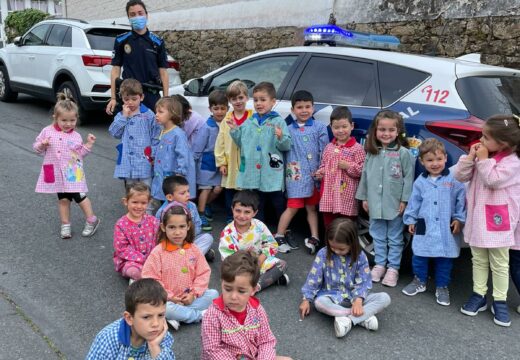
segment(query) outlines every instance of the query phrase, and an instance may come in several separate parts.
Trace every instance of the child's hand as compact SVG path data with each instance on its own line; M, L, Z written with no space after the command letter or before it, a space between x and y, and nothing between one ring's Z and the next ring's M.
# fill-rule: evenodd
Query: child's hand
M50 144L50 137L47 138L41 141L41 147L44 149L46 149Z
M176 304L183 304L182 299L182 297L175 297L173 296L168 300Z
M96 138L93 134L89 133L87 136L87 143L84 145L88 148L91 149L96 140Z
M281 140L283 134L282 129L278 126L276 126L275 129L275 135L279 141L280 140Z
M411 224L409 225L408 226L408 231L410 234L414 234L415 232L415 224Z
M191 292L190 293L186 293L182 295L180 299L183 305L188 305L192 304L195 299L195 295Z
M324 175L324 171L319 169L314 173L314 178L318 180L321 180L322 179Z
M369 211L368 201L364 200L363 202L362 200L362 206L364 210L368 215Z
M306 315L307 316L310 312L310 304L308 300L304 299L299 306L300 318L302 321Z
M147 342L151 357L154 358L158 357L161 351L160 344L164 338L168 330L168 327L166 322L166 318L164 316L163 321L163 327L161 331L158 336L151 340L148 340Z
M474 160L476 156L476 152L477 150L481 145L481 143L476 143L471 146L468 154L468 158L472 161Z
M480 144L480 145L476 150L476 156L479 160L483 160L488 158L489 156L489 152L487 148L484 145Z
M364 311L362 303L362 298L356 298L352 304L351 313L353 316L358 317L364 314Z
M399 213L401 216L406 208L406 203L404 202L400 202L399 207Z
M461 230L462 225L460 221L458 220L453 220L450 225L450 226L452 230L452 234L458 234Z
M227 165L221 165L219 169L222 176L227 176Z
M339 160L338 164L338 168L343 170L347 170L349 167L349 163L345 160Z
M131 113L130 107L126 104L123 104L122 110L123 116L127 118L130 117Z
M233 118L231 118L226 121L226 122L230 129L232 130L238 127L238 126Z

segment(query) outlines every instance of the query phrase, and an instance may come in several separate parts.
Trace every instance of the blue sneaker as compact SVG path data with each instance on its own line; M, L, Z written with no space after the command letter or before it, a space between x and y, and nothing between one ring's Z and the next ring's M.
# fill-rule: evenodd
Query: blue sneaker
M208 220L204 214L200 214L201 224L201 229L204 231L212 231L212 227Z
M214 218L213 215L213 211L210 205L206 205L204 212L204 214L207 220L211 222Z
M511 321L507 305L508 304L504 301L493 301L491 309L491 311L494 315L494 323L500 326L507 327L511 326Z
M466 303L462 306L460 310L463 314L471 316L475 316L479 313L477 312L485 311L487 308L487 304L485 296L480 295L474 292L473 292L471 296Z

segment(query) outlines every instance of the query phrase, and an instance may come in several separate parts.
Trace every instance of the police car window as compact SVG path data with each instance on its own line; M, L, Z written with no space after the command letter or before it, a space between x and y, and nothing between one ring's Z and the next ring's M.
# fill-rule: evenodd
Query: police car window
M128 32L128 30L122 29L111 29L95 28L89 30L86 34L92 50L106 50L113 51L114 47L115 38L123 33Z
M481 119L486 119L495 114L520 114L520 78L511 76L481 77L475 76L458 79L456 82L456 87L459 94L464 103L471 114Z
M382 106L385 107L390 105L408 93L430 76L430 74L404 67L392 64L380 62L378 68L382 102Z
M35 46L36 45L44 45L44 42L45 36L50 25L46 24L36 27L30 32L24 36L23 43L25 45Z
M313 95L315 102L350 105L367 106L378 106L376 87L376 81L374 67L373 63L357 61L346 59L328 57L314 56L309 60L294 90L309 90Z
M54 24L52 28L49 35L47 40L47 44L51 46L62 46L62 43L66 33L69 28L69 27L64 25Z
M252 88L260 82L265 81L273 83L276 89L280 89L279 88L298 56L286 55L288 56L277 56L258 59L239 65L216 76L212 79L210 84L206 88L208 93L216 89L225 90L229 84L236 80L241 80L246 84L249 90L249 95L252 96Z

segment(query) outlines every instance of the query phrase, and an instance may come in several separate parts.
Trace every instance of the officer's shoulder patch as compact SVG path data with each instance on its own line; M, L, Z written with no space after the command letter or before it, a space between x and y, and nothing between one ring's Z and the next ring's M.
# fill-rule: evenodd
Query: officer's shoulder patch
M163 40L157 35L152 32L149 32L149 36L150 38L155 44L160 45L163 43Z
M116 42L121 42L125 40L130 36L131 36L132 32L130 31L128 32L127 32L117 36L116 38Z

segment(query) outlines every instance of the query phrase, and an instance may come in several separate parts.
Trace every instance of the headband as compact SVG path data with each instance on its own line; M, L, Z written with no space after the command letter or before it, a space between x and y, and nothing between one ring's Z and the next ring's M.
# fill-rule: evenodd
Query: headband
M191 214L189 210L187 209L186 205L181 203L177 201L173 201L169 203L168 204L164 209L161 214L161 223L162 223L164 219L164 215L165 215L167 211L176 206L181 207L187 217L187 219L191 221Z

